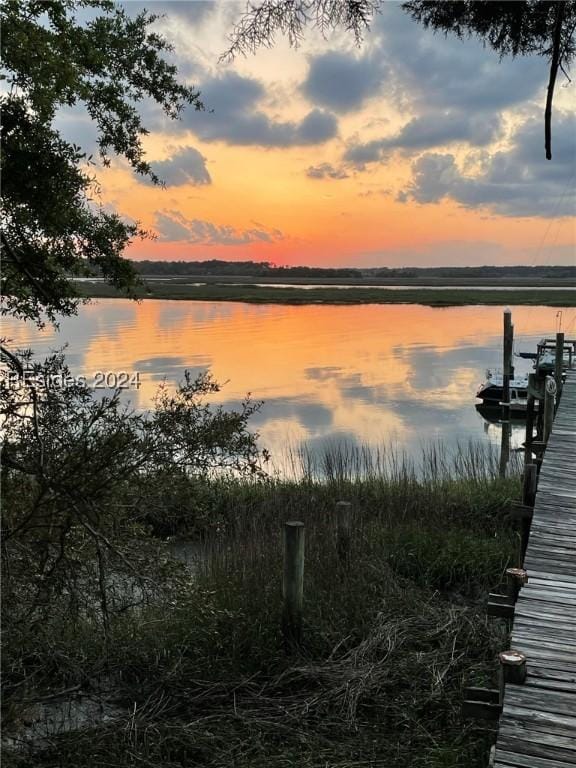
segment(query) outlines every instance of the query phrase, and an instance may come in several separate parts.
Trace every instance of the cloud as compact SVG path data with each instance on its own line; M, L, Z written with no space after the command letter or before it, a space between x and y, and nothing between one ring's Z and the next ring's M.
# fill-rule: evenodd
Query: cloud
M329 163L323 163L317 166L311 166L307 169L306 174L309 178L318 179L324 179L328 178L337 180L344 179L349 177L345 170L341 168L336 168Z
M424 149L446 146L452 143L467 143L472 146L482 147L494 142L501 134L501 120L499 115L470 114L456 110L448 110L436 113L429 113L412 119L394 136L377 139L364 143L351 144L344 153L343 160L355 166L357 170L363 170L367 164L386 161L392 150L400 150L406 153L418 152Z
M350 145L345 152L343 156L344 162L352 164L359 170L363 170L366 164L376 162L380 162L386 159L386 155L383 152L383 139L377 139L364 143L359 143Z
M331 51L310 59L310 65L307 78L302 85L302 91L311 102L331 109L338 113L346 113L360 108L364 102L375 95L380 89L386 75L386 68L381 57L366 55L359 57L341 52Z
M412 199L420 203L435 203L449 197L466 208L486 208L501 215L515 217L551 217L572 215L574 210L574 197L573 178L576 165L576 149L573 138L576 133L576 115L557 112L554 125L553 161L546 161L543 150L543 126L540 118L530 119L516 131L511 149L487 156L478 175L468 175L461 171L454 156L448 153L425 153L413 163L413 183L397 197L400 202Z
M150 163L153 172L168 186L181 186L187 184L198 186L212 184L212 179L206 167L206 159L199 151L192 147L187 147L178 151L171 158L161 161L154 161ZM153 184L148 178L142 176L141 181L147 184Z
M330 113L318 109L314 109L306 115L306 116L295 129L295 135L296 143L307 145L321 143L336 136L338 128L335 116Z
M191 25L196 25L201 23L217 9L217 4L211 0L193 0L188 2L181 0L153 0L153 2L141 2L134 0L125 0L121 4L130 15L134 16L146 10L158 16L166 15L169 18L175 17L184 22Z
M501 124L499 115L474 115L456 110L448 110L443 112L427 114L414 118L408 122L396 136L386 139L384 145L391 148L412 149L430 148L453 142L468 142L473 145L484 146L493 142L499 135Z
M542 58L536 56L499 58L498 54L475 38L458 39L455 35L437 34L415 22L395 3L384 3L381 14L375 18L373 25L376 49L380 50L392 72L390 81L396 84L398 94L402 96L408 91L412 100L427 109L460 109L472 112L493 112L514 106L532 98L543 88L548 74L546 65Z
M387 196L391 194L390 189L386 188L380 188L378 189L374 189L365 191L359 193L359 197L369 198L379 196Z
M454 36L436 34L413 21L397 3L384 3L381 14L374 19L371 33L366 37L369 51L366 55L374 71L387 72L385 98L391 103L391 108L414 115L396 135L374 138L368 141L357 140L349 143L342 160L363 171L368 164L386 162L391 151L401 151L405 154L413 154L426 149L445 147L453 143L465 143L475 147L487 146L500 138L502 133L501 112L526 102L543 91L547 72L540 57L499 58L493 51L474 38L459 39ZM334 79L332 87L338 89L339 83Z
M282 233L276 229L255 228L240 230L228 225L218 225L208 221L197 219L188 220L178 211L171 210L156 213L156 227L160 241L182 241L194 244L235 246L258 242L265 242L270 243L283 239Z
M338 132L337 119L333 114L316 108L312 110L300 121L280 121L272 118L257 107L265 95L265 89L259 81L230 72L219 77L209 78L200 84L201 98L207 109L202 112L188 110L183 113L182 125L206 142L221 141L233 145L275 147L279 148L320 144L335 137Z

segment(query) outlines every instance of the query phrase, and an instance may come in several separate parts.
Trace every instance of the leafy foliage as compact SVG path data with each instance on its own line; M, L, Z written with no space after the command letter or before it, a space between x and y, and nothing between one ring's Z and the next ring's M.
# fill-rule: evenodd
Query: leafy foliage
M219 390L217 384L206 374L194 379L188 375L175 392L161 388L152 412L137 413L122 404L118 392L98 399L82 381L73 378L59 353L41 364L33 362L28 354L17 357L6 351L7 368L0 381L0 395L4 418L2 534L6 572L4 582L5 607L18 611L17 623L35 627L59 603L67 604L74 613L96 601L106 630L119 571L129 573L144 590L145 584L139 576L138 564L142 559L141 546L134 544L140 538L145 548L147 539L142 523L149 495L159 496L181 478L260 475L262 455L256 445L256 436L247 430L247 421L259 405L246 400L238 411L230 412L209 405L206 398ZM23 605L18 598L24 583L29 598Z
M89 168L92 160L76 146L64 140L52 124L61 109L82 105L96 126L100 155L105 165L110 163L110 152L125 157L136 173L149 176L156 184L160 181L144 158L142 138L147 133L138 108L146 101L156 102L168 117L175 119L185 104L202 107L198 92L176 80L176 68L163 58L171 47L164 38L148 29L157 17L144 11L131 19L124 9L110 0L8 0L1 6L3 77L7 86L1 100L4 127L2 159L4 216L2 226L4 311L42 323L43 312L53 321L57 313L71 314L79 300L68 278L82 274L92 264L116 286L128 292L138 279L129 262L122 259L122 252L133 238L146 235L139 227L93 204L98 188Z
M576 19L576 3L553 0L524 0L517 2L509 2L505 0L462 0L448 3L431 0L413 0L403 3L403 7L415 20L432 29L454 34L461 38L473 35L477 36L502 56L536 54L550 57L552 53L552 33L559 5L563 7L562 40L562 56L564 63L569 63L573 57L575 49L573 35Z

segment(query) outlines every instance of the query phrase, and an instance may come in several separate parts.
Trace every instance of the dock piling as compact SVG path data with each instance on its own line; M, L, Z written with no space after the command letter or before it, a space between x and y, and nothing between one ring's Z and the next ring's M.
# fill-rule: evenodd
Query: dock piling
M509 683L518 685L523 684L526 678L527 672L526 656L521 652L514 650L509 650L500 653L499 657L501 673L501 679L503 684Z
M305 527L302 521L289 521L284 524L284 563L282 628L286 651L292 650L301 644L302 638L303 591L304 577Z

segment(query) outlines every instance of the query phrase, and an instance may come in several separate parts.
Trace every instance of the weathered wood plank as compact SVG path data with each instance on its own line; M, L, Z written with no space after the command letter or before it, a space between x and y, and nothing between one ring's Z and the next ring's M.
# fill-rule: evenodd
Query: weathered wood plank
M576 764L576 369L567 372L560 403L540 468L538 487L532 515L531 529L523 565L528 573L528 582L521 589L516 603L510 647L526 655L527 675L523 685L506 685L495 756L495 768L574 768Z
M569 768L569 764L549 758L542 758L531 755L526 755L508 752L502 749L497 749L495 759L495 768Z

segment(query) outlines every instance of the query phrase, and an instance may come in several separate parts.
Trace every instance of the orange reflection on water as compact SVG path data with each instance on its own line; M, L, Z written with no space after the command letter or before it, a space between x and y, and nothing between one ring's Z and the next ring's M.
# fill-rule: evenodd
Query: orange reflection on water
M475 392L487 366L499 367L501 360L502 307L458 307L438 309L416 305L292 306L205 302L145 301L140 304L118 300L104 300L81 309L79 318L63 321L60 342L53 334L50 340L53 347L69 339L76 370L89 376L95 371L141 371L142 387L131 397L138 407L149 407L162 378L174 385L185 368L210 370L224 386L214 401L235 404L248 392L265 403L255 422L264 444L279 451L289 438L296 442L336 435L370 443L394 439L400 444L447 436L482 436L481 422L473 407ZM536 338L554 331L557 309L544 307L514 307L513 312L518 349L534 349ZM32 344L47 349L46 331Z

